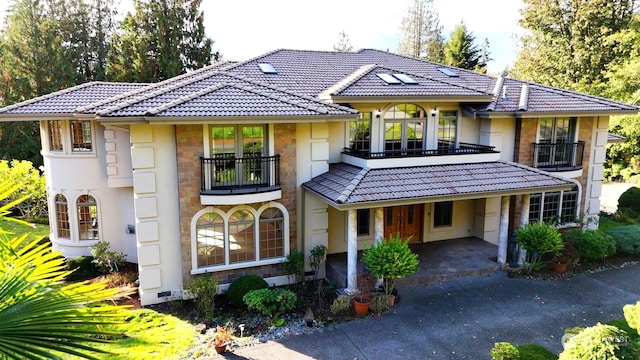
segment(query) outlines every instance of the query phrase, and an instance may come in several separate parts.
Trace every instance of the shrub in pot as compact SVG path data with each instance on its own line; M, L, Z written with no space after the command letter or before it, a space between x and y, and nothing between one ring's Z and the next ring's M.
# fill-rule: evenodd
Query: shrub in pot
M398 233L396 236L389 236L388 238L378 242L364 251L362 259L367 268L376 278L383 279L384 288L387 295L391 295L395 287L395 280L409 276L417 271L419 262L418 255L413 253L408 245L408 240L403 240Z

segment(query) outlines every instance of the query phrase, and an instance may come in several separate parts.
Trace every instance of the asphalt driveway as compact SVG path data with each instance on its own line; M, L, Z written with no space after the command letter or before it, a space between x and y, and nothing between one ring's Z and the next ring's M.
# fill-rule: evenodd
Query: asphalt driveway
M490 350L495 342L506 341L516 344L538 343L556 353L563 351L560 341L566 327L589 326L623 316L622 309L624 305L640 301L640 263L627 267L580 275L569 279L541 280L519 278L510 280L502 270L485 276L463 278L433 284L409 286L399 289L402 299L399 305L379 317L374 316L328 327L321 333L293 337L248 348L241 348L224 355L230 359L472 359L489 359Z

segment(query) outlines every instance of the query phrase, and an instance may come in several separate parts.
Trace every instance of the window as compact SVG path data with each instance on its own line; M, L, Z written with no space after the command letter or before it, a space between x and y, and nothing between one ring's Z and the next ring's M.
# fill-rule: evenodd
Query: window
M97 205L94 197L90 195L82 195L77 199L78 222L79 240L99 240Z
M57 236L60 238L70 238L70 229L69 222L68 205L67 200L65 196L61 194L57 194L54 199L55 205L55 209L57 232Z
M540 120L539 143L545 146L539 146L537 154L537 166L542 167L553 164L558 165L568 165L572 164L575 150L572 146L562 144L573 144L575 140L576 124L576 118L545 118Z
M425 111L420 107L414 104L401 104L395 106L387 111L384 118L385 132L385 152L397 155L416 154L421 154L426 144L424 140L426 127L425 124Z
M61 121L51 120L47 122L48 127L49 143L49 151L63 151L62 139L61 135L62 131Z
M451 200L446 202L440 202L434 203L434 221L433 226L436 227L452 226L452 221L453 203Z
M456 149L457 133L457 121L458 115L457 111L441 111L440 114L438 124L438 149Z
M193 255L193 270L205 269L212 267L237 268L267 264L279 263L288 254L288 222L285 208L278 204L277 206L270 206L258 211L245 206L230 210L227 214L218 209L212 210L205 209L192 220L192 229L195 242L192 247Z
M351 150L362 151L368 152L370 148L370 139L371 121L372 113L371 112L367 113L361 113L359 118L357 121L353 121L349 123L349 147Z
M70 123L71 134L72 144L72 152L87 152L92 150L92 141L91 126L91 122L86 120L71 120Z
M357 236L366 236L370 234L370 209L357 209Z
M576 187L569 191L542 193L532 194L530 199L529 218L529 223L544 222L554 222L560 224L572 223L576 221L578 206L578 188Z

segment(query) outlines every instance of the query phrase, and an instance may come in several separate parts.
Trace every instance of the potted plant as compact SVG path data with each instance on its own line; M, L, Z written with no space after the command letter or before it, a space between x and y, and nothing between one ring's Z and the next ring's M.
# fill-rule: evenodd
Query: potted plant
M572 232L570 232L563 236L564 248L561 250L552 258L551 265L553 271L559 274L564 274L567 270L569 265L578 261L578 255L577 251L573 245L575 239L571 236Z
M526 273L530 273L534 270L538 270L546 264L543 261L543 256L551 254L558 254L564 247L561 235L559 231L551 224L543 223L532 223L527 224L516 231L515 237L514 241L522 248L527 251L525 262Z
M363 272L358 275L357 280L358 292L353 297L353 304L354 310L357 315L363 315L368 312L371 300L371 294L373 290L376 280L371 273L367 272Z
M419 264L418 255L413 253L408 245L409 239L403 240L398 233L396 236L389 236L388 238L378 242L364 251L363 260L367 268L375 278L383 279L383 286L386 295L390 298L395 288L395 280L406 277L416 272Z
M224 326L218 325L214 334L213 345L217 353L222 353L226 351L228 346L231 344L233 337L233 333L234 331L232 326L229 322Z

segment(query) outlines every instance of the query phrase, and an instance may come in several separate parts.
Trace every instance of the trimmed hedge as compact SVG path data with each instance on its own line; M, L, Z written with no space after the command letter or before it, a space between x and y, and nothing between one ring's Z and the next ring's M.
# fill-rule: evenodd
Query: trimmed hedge
M248 274L240 277L234 280L229 286L226 293L228 301L232 304L238 307L242 307L244 304L243 298L249 291L262 289L269 288L269 284L265 280L259 276L254 274Z
M640 214L640 188L636 187L631 187L624 192L620 197L618 201L618 212L624 213L630 216L634 217L638 217Z
M616 248L617 252L618 252L636 255L640 255L640 225L629 225L627 226L621 226L611 229L606 233L609 235L615 240L616 244Z

